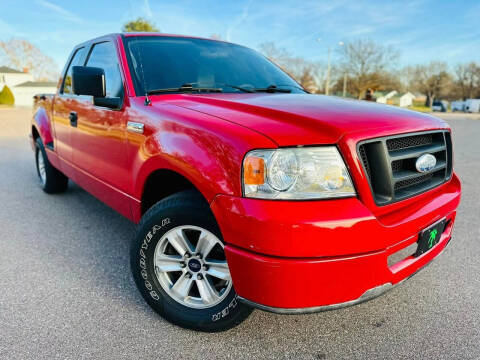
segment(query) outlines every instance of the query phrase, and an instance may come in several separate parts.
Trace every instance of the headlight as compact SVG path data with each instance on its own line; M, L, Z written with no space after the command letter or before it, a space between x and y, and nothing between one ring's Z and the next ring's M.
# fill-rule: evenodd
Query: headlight
M251 151L245 156L243 164L243 190L246 197L270 199L314 199L331 198L355 196L355 191L347 169L336 147L332 146L317 147L289 148L257 150Z

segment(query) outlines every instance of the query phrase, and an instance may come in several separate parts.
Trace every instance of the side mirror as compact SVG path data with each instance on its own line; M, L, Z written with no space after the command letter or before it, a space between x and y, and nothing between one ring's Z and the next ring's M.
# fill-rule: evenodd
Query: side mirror
M105 77L105 73L103 69L95 67L73 66L72 69L72 81L73 93L77 95L85 95L92 96L95 98L103 98L106 96Z

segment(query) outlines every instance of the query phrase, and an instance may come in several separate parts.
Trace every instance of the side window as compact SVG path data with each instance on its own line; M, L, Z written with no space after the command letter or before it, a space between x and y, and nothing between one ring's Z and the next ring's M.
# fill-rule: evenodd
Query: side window
M82 61L85 48L79 48L75 53L72 58L65 76L62 93L65 94L71 94L73 93L72 84L72 67L75 66L79 66L84 65L80 62Z
M123 97L123 87L121 75L117 59L117 55L114 47L111 42L105 42L101 43L95 44L90 54L87 64L87 66L101 68L105 71L105 75L106 97Z

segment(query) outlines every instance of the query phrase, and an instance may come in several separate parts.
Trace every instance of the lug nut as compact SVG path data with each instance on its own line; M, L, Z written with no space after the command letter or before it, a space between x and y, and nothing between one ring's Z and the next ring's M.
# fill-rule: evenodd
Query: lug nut
M180 265L183 269L184 268L186 267L186 264L183 262L181 262Z
M203 268L205 271L209 269L209 268L207 265L203 265Z
M200 253L196 253L195 255L200 258L202 257L202 254Z
M184 255L185 258L188 258L192 255L190 253L186 252Z
M188 278L191 278L192 276L192 274L188 272L188 274L187 272L185 276Z
M197 280L202 280L203 278L202 274L197 274Z

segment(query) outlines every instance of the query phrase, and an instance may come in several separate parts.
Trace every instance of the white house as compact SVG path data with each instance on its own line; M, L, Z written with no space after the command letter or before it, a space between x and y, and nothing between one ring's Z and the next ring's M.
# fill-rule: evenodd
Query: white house
M406 92L406 93L400 95L399 100L399 106L402 107L407 107L412 105L413 104L413 100L417 97L415 95L410 92Z
M33 96L36 94L51 94L56 92L57 84L56 82L29 81L24 83L17 85L12 88L11 89L15 99L15 106L33 106Z
M386 104L388 99L392 98L394 96L398 93L396 90L394 90L382 96L377 97L376 102L384 104Z
M24 72L4 66L0 66L0 86L1 90L5 84L10 88L19 84L29 81L33 81L33 75L29 73L27 69L24 69Z
M33 102L33 96L36 94L41 94L56 93L57 82L34 81L32 74L28 73L28 70L21 71L0 65L0 92L6 84L12 92L15 99L15 106L32 106Z

